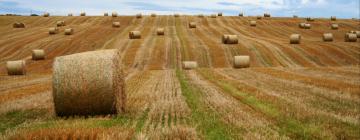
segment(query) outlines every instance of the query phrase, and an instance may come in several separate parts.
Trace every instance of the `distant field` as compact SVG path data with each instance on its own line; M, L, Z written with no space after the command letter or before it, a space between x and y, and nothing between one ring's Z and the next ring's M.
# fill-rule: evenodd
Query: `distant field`
M191 16L163 16L136 18L132 16L108 17L52 17L0 16L0 139L21 138L29 139L39 137L56 138L61 137L65 139L69 137L83 139L99 138L104 139L276 139L360 139L360 38L355 42L344 42L344 34L351 30L359 30L359 21L348 19L339 19L335 21L328 19L315 19L311 24L311 29L299 29L298 24L306 20L302 18L264 18L257 21L257 27L250 27L249 20L256 20L256 17L231 17L227 16L214 18ZM117 115L97 116L86 118L80 116L76 117L62 118L55 116L52 98L52 64L55 57L77 53L104 49L117 49L121 51L121 57L126 75L126 92L127 96L126 113ZM6 61L26 59L27 74L23 76L8 76L5 65ZM250 68L236 69L232 67L234 55L250 55ZM44 49L47 53L45 61L31 61L31 53L32 49ZM234 34L239 36L239 43L230 45L221 43L222 34ZM64 20L67 25L60 28L60 34L48 35L48 28L55 27L58 20ZM182 70L181 61L197 61L199 67L195 70ZM294 33L302 34L301 44L289 44L289 36ZM143 38L135 40L129 40L128 31L140 30ZM322 33L333 33L334 42L322 42ZM25 23L26 28L20 29L11 28L16 21ZM156 36L156 30L159 26L165 28L165 36ZM64 36L64 28L74 28L74 35ZM188 28L188 23L192 21L197 22L197 28L193 29ZM330 30L331 23L339 24L339 30ZM120 21L120 28L112 28L113 21Z

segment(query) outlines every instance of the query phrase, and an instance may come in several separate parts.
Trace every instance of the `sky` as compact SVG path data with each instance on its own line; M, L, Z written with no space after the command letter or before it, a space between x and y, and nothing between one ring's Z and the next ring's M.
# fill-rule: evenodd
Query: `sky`
M245 16L260 15L264 13L269 13L273 16L280 16L280 17L297 15L304 17L326 17L335 16L339 18L360 18L360 5L359 0L0 0L0 14L13 13L13 14L30 15L30 13L41 14L48 11L51 15L67 15L68 13L72 13L76 15L83 11L87 13L87 15L103 15L104 12L111 12L115 11L122 15L132 15L138 13L148 14L152 13L163 14L171 14L175 13L184 14L210 14L222 12L226 15L238 15L241 11Z

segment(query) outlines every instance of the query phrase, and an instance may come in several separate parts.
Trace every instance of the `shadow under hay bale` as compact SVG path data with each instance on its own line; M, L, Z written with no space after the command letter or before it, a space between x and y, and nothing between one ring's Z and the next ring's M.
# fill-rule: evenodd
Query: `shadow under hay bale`
M190 22L189 24L189 28L196 28L196 23L194 22Z
M333 34L331 33L324 33L323 36L323 41L325 42L329 42L333 41Z
M17 22L13 24L13 28L25 28L25 24L20 22Z
M112 25L112 27L117 28L121 27L120 26L120 22L113 22Z
M77 115L84 116L88 116L123 113L125 109L125 104L126 96L124 88L125 87L123 78L123 74L121 65L119 52L116 50L102 50L100 51L94 51L63 56L55 58L53 66L53 96L55 111L58 116L72 116Z
M227 44L238 44L238 39L237 35L223 35L222 38L222 43Z
M164 35L164 28L157 28L157 35Z
M291 34L290 37L290 44L300 44L301 39L301 35L299 34Z
M41 49L35 49L37 50L32 50L32 60L44 60L45 58L45 51Z

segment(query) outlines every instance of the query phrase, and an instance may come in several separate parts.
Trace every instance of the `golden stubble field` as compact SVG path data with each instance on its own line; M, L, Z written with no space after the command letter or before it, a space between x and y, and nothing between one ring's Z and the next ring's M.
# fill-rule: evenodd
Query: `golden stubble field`
M136 18L132 16L106 17L55 17L0 16L0 133L2 139L35 139L41 137L45 139L212 139L360 139L360 39L355 42L344 42L344 34L351 30L359 30L359 21L341 18L335 21L328 19L317 19L311 22L311 29L300 29L297 24L305 22L305 18L263 18L257 21L257 27L249 26L249 20L256 20L256 17L235 17L227 16L214 18L191 16L161 16ZM104 49L119 49L125 74L127 102L125 114L85 117L80 116L68 117L55 117L52 94L52 65L55 57L83 52ZM26 59L26 76L8 76L5 65L6 61ZM250 68L238 69L232 68L234 55L250 55ZM45 49L47 59L39 61L30 60L32 49ZM222 34L234 34L239 36L239 44L222 44L221 39ZM180 62L189 60L198 62L199 68L194 70L182 70ZM67 25L60 28L60 34L48 35L48 29L55 26L58 20L64 20ZM301 44L289 44L289 36L294 33L302 34ZM128 32L133 30L141 31L142 39L129 40ZM322 33L334 33L334 42L322 42ZM12 28L12 24L17 21L25 23L26 28ZM66 37L63 33L65 28L74 28L74 34ZM160 27L165 29L165 36L157 36L155 30ZM331 23L339 23L339 29L333 31L330 27ZM188 22L197 22L197 28L188 28ZM120 28L112 28L113 21L120 21Z

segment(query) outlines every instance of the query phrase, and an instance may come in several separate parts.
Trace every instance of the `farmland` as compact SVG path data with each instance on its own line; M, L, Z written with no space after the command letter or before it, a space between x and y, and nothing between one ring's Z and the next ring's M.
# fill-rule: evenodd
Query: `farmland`
M65 138L136 139L360 139L360 38L355 42L344 42L344 34L351 30L359 30L359 21L348 19L339 19L332 21L328 18L319 18L311 22L311 29L300 29L298 23L305 22L305 18L286 18L274 17L258 20L254 17L225 16L214 18L183 15L179 17L159 15L155 17L145 16L138 18L131 16L108 17L96 16L84 16L62 17L58 16L42 17L14 16L0 16L0 139L45 137L52 138ZM52 94L52 86L53 62L56 57L89 51L103 50L106 49L119 49L125 77L127 99L125 112L119 115L56 117ZM26 60L26 75L18 76L8 76L5 61ZM250 68L233 69L233 58L237 55L250 55ZM45 49L47 59L40 61L31 61L31 53L32 49ZM224 34L233 34L238 36L239 44L223 44L220 37ZM47 30L61 20L66 21L66 26L60 28L60 34L49 35ZM199 68L192 70L182 70L181 61L196 61ZM294 33L301 34L302 39L300 44L289 44L289 36ZM135 30L141 31L141 39L129 39L128 33ZM331 42L323 42L322 33L332 33L335 39ZM27 28L12 28L13 22L24 22ZM74 35L63 35L64 30L70 27L74 29ZM164 28L165 36L157 36L156 28ZM188 28L188 22L197 22L197 28ZM339 25L338 31L330 28L331 22ZM256 28L249 25L249 20L257 20ZM120 28L112 28L112 22L120 22Z

